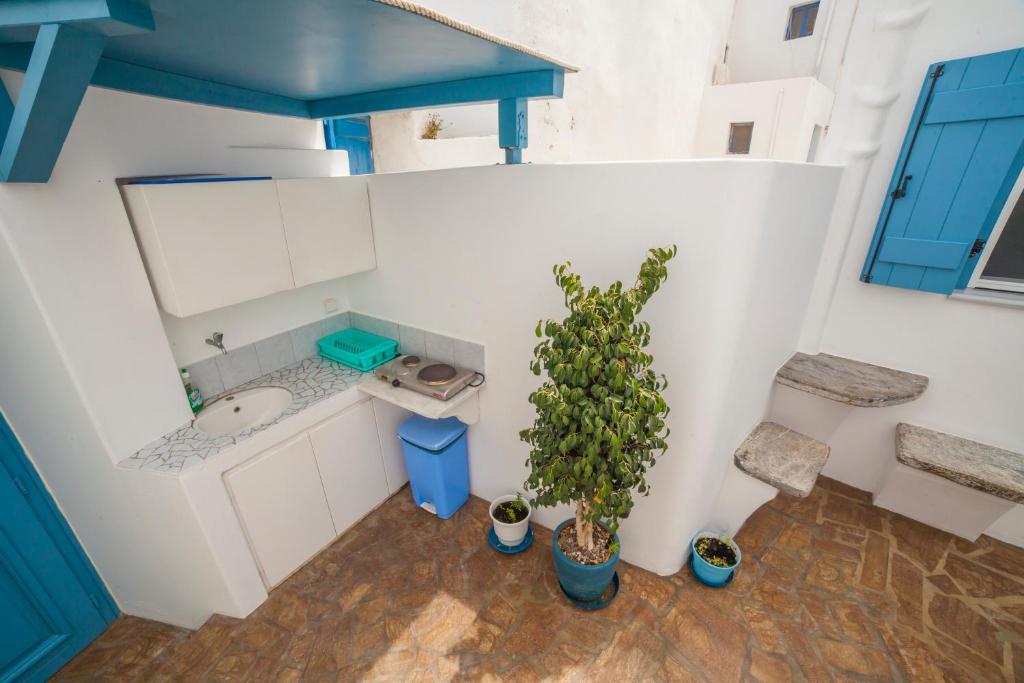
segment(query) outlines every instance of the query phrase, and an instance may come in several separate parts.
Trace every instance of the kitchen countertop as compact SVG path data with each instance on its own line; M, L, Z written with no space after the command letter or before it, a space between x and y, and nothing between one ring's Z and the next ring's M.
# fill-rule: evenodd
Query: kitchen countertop
M292 392L292 401L282 414L270 422L228 435L213 437L197 430L193 421L152 442L119 463L120 467L177 474L206 461L223 451L241 443L255 435L292 417L312 406L356 386L363 380L374 375L353 369L320 357L303 360L270 373L221 394L225 395L262 386L280 386Z

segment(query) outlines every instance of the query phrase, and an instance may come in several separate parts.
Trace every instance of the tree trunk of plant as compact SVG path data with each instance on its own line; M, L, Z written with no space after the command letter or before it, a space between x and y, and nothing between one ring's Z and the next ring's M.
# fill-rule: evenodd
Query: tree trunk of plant
M594 549L593 521L588 518L592 511L590 506L586 501L580 500L576 504L576 519L575 526L577 539L577 543L580 547L589 551Z

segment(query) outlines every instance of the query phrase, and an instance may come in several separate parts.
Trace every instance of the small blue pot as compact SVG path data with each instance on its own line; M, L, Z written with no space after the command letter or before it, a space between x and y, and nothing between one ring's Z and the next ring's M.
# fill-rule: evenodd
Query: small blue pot
M618 549L605 563L597 565L585 565L568 558L561 550L558 544L559 534L564 527L575 523L575 519L569 519L560 524L555 530L552 544L556 573L564 591L570 596L578 601L586 603L597 601L602 596L612 580L619 557ZM613 539L617 545L620 538L616 535Z
M735 552L737 559L736 563L730 567L725 568L712 565L701 557L696 549L696 542L703 537L709 537L727 540L725 535L707 531L703 531L695 534L691 541L691 561L693 572L700 581L706 585L714 587L721 587L728 583L731 579L735 570L740 564L742 557L739 547L730 539L728 542Z

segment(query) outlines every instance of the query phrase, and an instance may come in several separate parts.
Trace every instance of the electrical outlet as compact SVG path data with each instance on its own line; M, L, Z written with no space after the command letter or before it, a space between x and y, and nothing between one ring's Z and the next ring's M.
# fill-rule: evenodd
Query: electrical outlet
M338 308L337 304L336 299L332 298L327 299L323 300L323 304L325 313L333 313L337 312Z

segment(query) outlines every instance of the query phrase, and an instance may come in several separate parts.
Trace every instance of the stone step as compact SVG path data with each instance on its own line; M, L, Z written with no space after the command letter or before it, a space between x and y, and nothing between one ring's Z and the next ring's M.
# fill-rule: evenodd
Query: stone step
M905 423L898 423L896 431L896 455L898 462L907 466L934 474L967 487L1019 504L1024 504L1024 455L957 436Z
M829 454L829 445L773 422L765 421L756 427L735 452L734 461L739 470L792 496L807 497L813 488L818 475L824 466Z
M902 404L915 400L925 391L929 380L924 376L822 353L813 355L796 352L777 373L775 382L792 388L836 401L859 407L882 407Z

